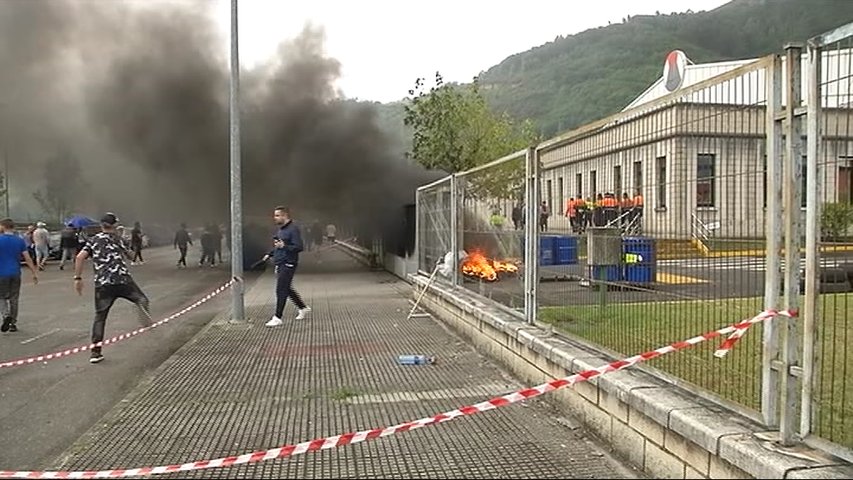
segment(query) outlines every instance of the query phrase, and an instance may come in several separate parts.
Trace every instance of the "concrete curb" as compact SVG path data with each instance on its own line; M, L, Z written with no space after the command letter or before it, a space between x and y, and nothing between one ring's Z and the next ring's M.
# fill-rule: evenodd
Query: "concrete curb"
M767 439L767 429L757 422L643 371L635 369L613 373L578 385L574 390L554 392L555 397L625 458L651 475L670 478L742 478L749 476L761 478L850 478L853 466L826 453L801 445L794 451L782 449ZM422 301L424 308L453 328L487 354L499 360L520 377L531 382L565 376L612 361L612 357L569 339L557 338L544 329L529 325L493 306L471 291L434 283ZM426 278L410 274L409 279L418 291L426 285Z

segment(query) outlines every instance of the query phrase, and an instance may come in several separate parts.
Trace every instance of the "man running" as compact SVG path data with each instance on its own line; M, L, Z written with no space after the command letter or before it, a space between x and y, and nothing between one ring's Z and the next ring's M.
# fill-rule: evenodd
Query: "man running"
M303 320L311 310L304 302L298 293L292 286L292 281L298 264L299 254L303 249L303 243L299 228L291 219L289 209L283 206L279 206L274 209L274 220L279 228L274 237L274 249L264 256L264 261L274 257L276 277L276 308L274 316L266 323L266 327L274 327L282 325L282 317L287 298L291 298L298 309L297 320Z
M132 302L139 307L139 321L144 326L150 326L149 301L131 276L124 257L131 255L125 241L116 234L117 217L110 212L101 217L101 232L91 237L76 258L75 267L74 286L79 296L83 293L82 272L85 259L92 257L94 274L95 316L92 333L92 343L97 345L91 349L90 363L99 363L104 359L99 343L103 341L105 325L108 314L116 299L123 298Z
M2 325L0 331L5 332L17 332L17 323L18 306L21 283L21 272L20 261L22 256L28 268L32 271L34 285L38 283L37 269L29 253L24 239L16 235L14 222L10 219L2 219L0 223L0 315L2 315Z

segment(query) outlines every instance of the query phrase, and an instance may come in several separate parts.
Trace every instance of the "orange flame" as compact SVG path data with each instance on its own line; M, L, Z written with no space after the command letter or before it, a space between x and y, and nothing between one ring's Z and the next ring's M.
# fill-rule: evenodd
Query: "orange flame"
M463 274L472 277L481 279L492 282L498 280L498 273L518 273L518 266L510 261L489 260L481 250L473 250L466 258L461 267Z

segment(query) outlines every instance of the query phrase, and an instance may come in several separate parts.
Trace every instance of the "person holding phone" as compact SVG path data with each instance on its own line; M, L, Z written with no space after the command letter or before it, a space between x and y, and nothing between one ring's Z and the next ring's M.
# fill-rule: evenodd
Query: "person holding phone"
M274 208L274 220L278 228L273 237L273 250L264 256L264 261L274 258L276 277L276 308L273 317L266 323L266 327L276 327L282 325L282 317L286 302L288 297L292 299L298 310L296 320L303 320L312 309L304 302L299 294L292 286L293 278L298 265L299 255L304 247L299 227L291 220L289 208L283 206L279 206Z

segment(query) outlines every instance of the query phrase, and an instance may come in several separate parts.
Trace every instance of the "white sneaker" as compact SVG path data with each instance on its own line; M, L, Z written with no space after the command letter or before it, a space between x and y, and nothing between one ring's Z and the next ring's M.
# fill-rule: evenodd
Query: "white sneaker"
M281 326L283 323L282 319L278 317L274 316L265 324L265 326L270 327L272 327Z
M311 312L312 310L310 306L306 306L305 308L301 309L298 310L298 315L294 318L297 320L302 320L306 318L307 313Z

